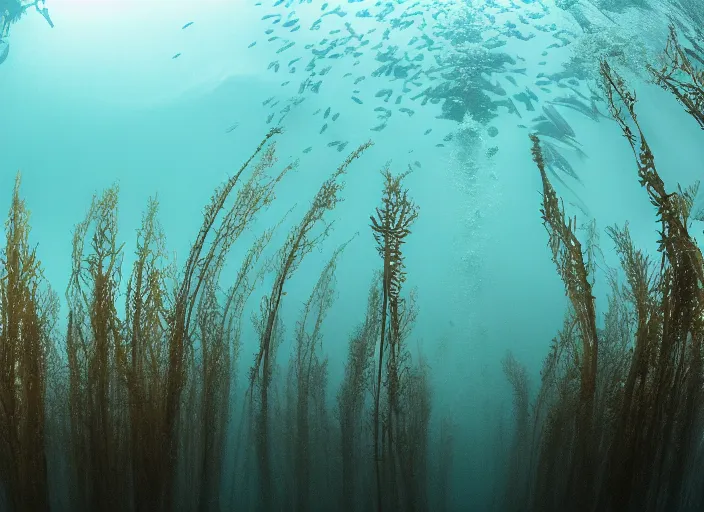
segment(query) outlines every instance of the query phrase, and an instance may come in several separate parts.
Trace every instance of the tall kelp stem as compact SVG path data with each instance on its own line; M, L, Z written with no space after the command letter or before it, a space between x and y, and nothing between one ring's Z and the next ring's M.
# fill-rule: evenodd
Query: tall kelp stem
M336 250L324 268L309 298L305 303L301 317L296 327L295 342L295 358L293 364L296 380L296 421L294 457L294 473L296 500L296 510L303 512L311 509L310 496L310 476L313 471L310 441L310 416L309 407L311 395L316 391L312 387L314 375L320 372L324 363L318 354L318 348L322 343L322 324L334 301L335 287L335 272L338 258L349 242L347 242Z
M162 424L164 418L162 404L164 399L165 345L167 333L164 325L167 305L166 277L174 269L164 266L165 253L164 236L156 218L158 203L156 198L150 200L139 231L132 275L128 281L126 303L126 335L129 342L128 360L125 370L129 398L131 438L132 483L136 510L160 510L162 506L165 472L160 456L158 432L154 427Z
M513 443L509 456L508 467L508 479L506 491L506 511L512 511L522 510L526 502L524 494L526 487L526 478L528 473L529 427L529 381L527 369L516 360L512 353L508 352L501 362L503 371L513 390L513 404L516 421Z
M364 322L356 330L350 340L343 380L337 397L341 435L342 467L342 491L340 509L349 512L363 508L360 498L369 496L367 490L362 487L363 483L357 470L361 464L360 452L362 448L362 419L365 403L365 394L372 389L372 382L374 351L380 329L380 319L382 311L381 274L373 279L369 292Z
M128 460L128 432L125 389L120 370L126 362L126 345L122 336L122 324L117 316L116 303L121 276L121 248L117 243L117 187L111 187L100 197L95 198L84 221L75 228L73 243L73 267L66 294L69 307L69 327L67 342L71 380L70 385L70 399L72 431L71 441L74 452L73 471L77 505L82 510L124 510L129 507ZM85 243L90 236L90 253L85 254Z
M250 370L249 383L250 400L253 400L255 388L258 385L259 399L256 421L256 435L255 446L259 467L260 506L266 511L270 510L273 503L268 435L269 427L269 388L271 381L275 354L273 350L278 316L285 285L297 269L302 261L329 233L332 224L325 225L321 233L316 234L314 230L319 224L324 223L324 215L333 209L343 199L338 195L343 186L341 179L351 165L372 143L368 142L356 149L322 185L308 210L298 225L294 227L275 257L275 275L271 293L262 300L260 317L257 321L260 336L259 347L254 363Z
M549 235L549 246L552 252L552 258L565 285L567 294L574 310L581 345L580 364L580 386L578 407L575 422L576 432L574 458L569 479L570 493L578 507L588 508L589 496L593 489L594 480L591 444L597 368L598 344L596 324L595 299L592 293L592 286L583 257L582 247L574 232L576 228L576 220L568 219L546 174L545 165L537 136L531 133L533 159L539 169L543 186L543 206L541 211L544 224Z
M45 442L45 397L47 385L47 360L50 340L49 335L55 308L56 298L50 290L42 291L43 277L36 250L29 247L29 213L19 195L20 177L19 172L16 178L9 215L6 225L6 243L0 263L0 483L4 488L7 500L6 507L11 512L49 510Z
M377 511L383 510L382 474L380 465L383 455L379 445L380 409L384 353L388 351L386 390L388 403L387 415L384 422L385 428L384 434L388 437L387 451L390 456L386 459L384 479L391 483L389 498L393 508L397 508L399 498L395 472L394 451L395 422L399 409L399 383L401 362L401 344L415 315L413 304L409 307L400 295L402 285L405 281L406 275L404 269L402 247L413 223L418 215L418 209L408 196L408 191L402 187L402 181L409 173L393 176L387 165L382 171L384 186L382 198L382 206L376 208L376 215L370 217L372 230L377 246L377 250L383 261L382 288L382 302L378 365L375 392L374 419L374 453L377 488Z

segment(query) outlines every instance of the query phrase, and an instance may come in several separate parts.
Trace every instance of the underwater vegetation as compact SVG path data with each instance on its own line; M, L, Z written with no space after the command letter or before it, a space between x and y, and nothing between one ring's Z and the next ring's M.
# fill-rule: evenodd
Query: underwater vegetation
M336 510L417 511L450 509L453 451L453 421L444 419L437 433L429 429L433 403L429 364L409 347L418 312L415 290L407 290L405 249L420 213L405 182L409 172L394 173L390 165L382 168L378 206L369 214L369 231L335 248L302 304L297 322L287 331L281 313L291 281L309 254L326 242L334 225L330 217L343 197L346 176L362 163L371 141L354 149L324 181L278 247L270 248L285 220L259 233L248 248L241 241L276 198L277 187L298 163L279 164L275 143L282 130L272 129L238 170L214 190L183 265L169 260L156 197L148 201L133 249L132 269L122 268L126 245L118 243L118 187L112 187L94 197L83 220L74 228L69 283L62 299L44 278L38 251L31 241L29 212L20 194L20 174L15 181L0 261L0 509L9 511ZM531 133L532 155L542 180L542 219L548 234L550 252L571 303L544 363L538 393L532 398L528 370L509 352L500 363L513 391L513 437L503 476L505 491L496 501L497 510L584 511L703 510L703 426L704 258L690 231L698 185L669 190L658 173L652 151L638 121L635 95L606 60L601 63L602 95L635 154L638 179L654 207L660 235L658 260L634 246L627 225L608 228L623 268L607 275L611 290L603 328L598 327L594 293L598 237L592 224L584 246L577 236L577 220L568 217L551 181L550 166L560 162L542 133ZM373 244L379 258L371 276L364 315L353 332L323 336L327 316L337 296L336 277L340 258L353 242ZM661 67L648 67L654 82L674 95L689 115L704 128L704 75L681 46L672 27ZM331 401L325 345L345 343L347 356L342 379ZM242 353L246 305L258 289L264 291L251 319L256 350L249 361ZM571 129L553 106L542 107L543 116L569 138ZM286 339L294 347L287 363L277 352ZM224 279L229 261L238 264L233 279ZM59 327L61 300L67 308L66 326ZM249 368L242 380L237 373L243 363Z
M544 362L539 391L531 407L525 390L528 385L525 369L510 356L504 362L504 371L514 391L515 436L506 501L509 510L578 510L591 511L664 510L701 510L704 505L704 489L701 484L703 409L704 265L701 249L690 233L692 219L703 216L692 209L699 184L669 192L656 167L654 155L637 118L635 95L607 61L601 61L602 86L610 112L632 148L637 164L637 177L652 204L659 227L658 261L633 245L628 226L611 226L607 231L619 255L625 282L620 282L618 271L608 272L611 292L602 330L597 327L593 290L598 244L595 229L592 225L584 248L576 236L577 220L568 218L546 172L546 163L538 136L531 134L533 159L540 172L543 188L542 215L555 265L563 281L570 305L562 330L558 333ZM694 67L679 44L675 30L671 27L662 68L648 67L654 82L673 94L700 127L704 106L703 72Z
M402 183L406 174L394 175L385 167L381 203L369 220L381 262L371 285L366 320L352 336L345 378L337 398L338 420L326 410L327 362L321 352L323 319L334 301L336 261L349 242L339 247L322 270L293 333L295 351L286 377L276 367L276 350L285 335L279 312L288 282L306 256L327 238L333 224L325 219L341 200L344 174L372 143L365 143L352 152L320 188L305 213L270 259L260 261L278 226L264 231L239 261L241 266L231 287L221 287L221 275L231 249L261 211L272 203L278 183L296 164L289 164L276 172L275 138L281 130L271 130L237 173L217 188L204 211L202 225L181 270L167 260L164 236L157 218L158 201L151 198L143 215L125 293L120 292L124 246L117 243L118 188L114 186L94 198L84 220L74 227L71 277L64 297L69 309L66 332L57 332L59 299L43 278L40 262L29 241L29 214L20 196L20 175L16 180L6 231L0 286L0 492L2 510L267 510L366 509L370 503L355 504L355 497L378 495L374 502L388 509L424 507L421 483L425 476L430 397L424 364L412 362L405 344L417 314L413 295L406 299L402 291L405 275L402 247L419 212ZM241 412L232 406L245 302L268 275L274 280L252 320L260 343L248 376L249 384ZM360 456L373 434L375 455ZM365 463L375 480L362 478L359 466ZM228 463L235 467L235 482L225 479ZM366 428L365 413L373 413L374 428ZM335 476L340 454L344 481ZM277 485L282 478L290 480L290 487ZM282 408L288 424L278 423ZM278 393L281 383L286 387L283 398Z

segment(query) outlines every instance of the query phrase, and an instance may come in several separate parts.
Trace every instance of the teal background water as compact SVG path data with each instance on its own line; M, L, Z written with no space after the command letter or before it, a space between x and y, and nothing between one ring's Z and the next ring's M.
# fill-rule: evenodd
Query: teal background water
M93 194L117 182L120 188L120 238L125 242L124 275L129 271L139 221L149 196L157 194L168 246L182 263L201 222L201 211L216 186L239 167L280 115L270 104L303 98L280 123L285 132L278 139L280 165L300 158L300 167L283 180L273 206L259 218L253 234L276 222L296 204L270 246L275 248L284 240L287 226L298 220L318 187L353 147L371 138L376 145L353 166L346 180L345 201L331 215L336 227L319 251L311 254L289 284L283 317L289 333L324 263L336 247L358 232L338 265L338 298L326 322L323 351L330 359L330 400L334 400L352 329L363 317L369 281L380 264L368 224L381 195L380 170L388 160L395 171L415 169L406 182L421 212L406 248L408 289L417 288L419 317L409 343L413 354L425 353L432 370L433 426L449 415L457 429L453 484L468 491L476 504L490 500L496 437L499 425L509 433L511 398L499 361L509 348L529 368L534 386L550 341L561 325L566 303L563 286L550 259L540 215L540 179L529 154L528 130L517 126L540 114L518 106L522 118L499 107L498 117L483 125L467 115L462 123L438 118L442 104L421 106L406 94L401 106L415 109L411 118L374 95L386 86L399 90L399 82L369 74L379 66L376 51L366 50L355 67L351 55L332 61L318 93L296 94L311 54L305 47L350 22L359 33L377 27L369 36L375 45L388 23L371 19L324 17L320 32L307 29L320 15L322 2L292 5L218 0L49 0L53 29L33 10L11 28L9 57L0 67L0 212L8 209L15 172L22 171L22 192L32 213L32 237L51 285L63 294L70 269L72 227L84 217ZM667 13L686 19L677 5L654 1L650 10L634 7L599 12L593 3L582 1L578 5L610 39L626 41L629 85L638 90L638 112L666 184L689 184L701 177L704 152L700 130L671 97L637 75L640 62L655 62L667 36ZM565 178L572 192L555 182L568 210L583 222L595 219L599 228L628 221L636 244L654 251L657 237L653 210L637 181L633 155L615 123L604 117L599 122L557 107L573 129L587 158L569 158L582 183ZM507 72L496 72L489 76L512 94L531 86L543 105L563 91L543 92L534 86L538 73L558 73L575 53L585 56L594 73L598 47L575 21L574 10L564 10L545 0L545 22L574 31L569 44L540 55L555 38L539 31L529 42L512 38L499 50L524 60L525 74L514 74L517 86L506 80ZM273 27L295 45L278 55L282 41L267 42L268 13L287 15L294 9L302 27L295 34ZM480 21L486 39L505 21L518 22L519 15L543 9L537 3L497 2L497 22ZM421 3L426 14L448 9L447 21L482 2ZM409 38L432 29L432 15L428 27L392 30L389 42L404 52ZM253 331L246 322L240 366L242 376L251 363ZM603 235L600 267L618 266L610 241ZM230 275L254 236L250 232L233 249ZM386 129L376 133L377 105L394 110ZM320 135L323 120L313 112L330 108L341 116ZM601 313L606 305L607 285L601 272L595 288ZM349 12L377 8L373 1L339 5ZM445 56L465 48L441 37ZM326 146L333 140L350 141L344 152ZM278 356L284 366L291 346L285 342ZM578 81L581 92L595 86L588 78ZM284 63L301 56L295 74ZM279 72L266 68L275 59L282 62ZM266 284L250 300L256 308ZM497 155L487 158L487 148L498 146ZM355 86L350 80L363 74L367 79ZM496 138L487 134L488 125L499 129ZM581 199L589 216L572 204ZM436 147L451 132L455 139Z

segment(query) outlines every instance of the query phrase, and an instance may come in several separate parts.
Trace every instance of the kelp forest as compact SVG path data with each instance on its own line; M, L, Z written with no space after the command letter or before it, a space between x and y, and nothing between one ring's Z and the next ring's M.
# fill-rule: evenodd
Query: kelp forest
M276 200L277 186L298 164L280 164L276 149L281 129L272 129L237 171L214 190L182 265L171 259L160 223L157 196L147 203L136 238L127 245L118 242L118 186L97 194L73 232L69 287L60 295L43 275L42 261L52 257L35 244L18 173L5 226L5 242L0 261L0 508L9 512L66 511L430 511L461 510L451 504L453 462L464 455L452 447L457 432L450 421L430 423L434 405L428 361L415 349L416 291L406 285L406 275L424 269L407 267L403 252L414 244L414 224L422 214L405 182L408 172L386 165L377 177L378 206L368 213L368 228L334 250L303 298L295 325L283 325L281 306L292 299L286 288L306 257L324 245L334 225L334 209L344 198L346 176L364 163L371 141L356 148L305 201L307 208L277 245L283 222L256 234L252 245L243 243L259 215ZM594 223L583 240L552 184L538 134L531 134L532 157L542 184L541 218L547 233L548 249L569 301L562 329L554 336L534 390L527 368L510 352L499 362L513 393L510 437L492 510L505 511L704 511L704 258L691 231L698 184L663 183L647 136L639 123L636 94L613 66L601 61L602 98L634 153L633 175L652 204L652 220L659 236L657 255L635 247L627 224L604 230L620 259L621 269L604 269L595 263L600 243ZM363 319L352 332L336 332L337 340L324 336L326 317L339 294L335 278L353 244L373 244L378 254L377 266L369 269L368 296ZM704 74L680 46L673 27L660 65L647 68L652 81L668 91L704 130ZM343 380L336 390L329 387L326 345L347 346ZM603 319L597 313L593 287L598 272L605 272L611 288ZM250 320L256 337L254 355L241 350ZM236 263L235 280L222 278L224 268ZM122 263L128 250L135 257L130 269ZM278 350L285 342L292 347L290 355Z

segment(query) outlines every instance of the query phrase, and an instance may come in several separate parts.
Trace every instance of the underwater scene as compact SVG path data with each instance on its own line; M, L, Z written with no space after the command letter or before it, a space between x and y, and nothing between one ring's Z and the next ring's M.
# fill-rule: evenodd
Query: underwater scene
M686 0L0 0L0 210L4 222L0 250L0 512L93 511L645 512L704 511L704 189L704 1Z

